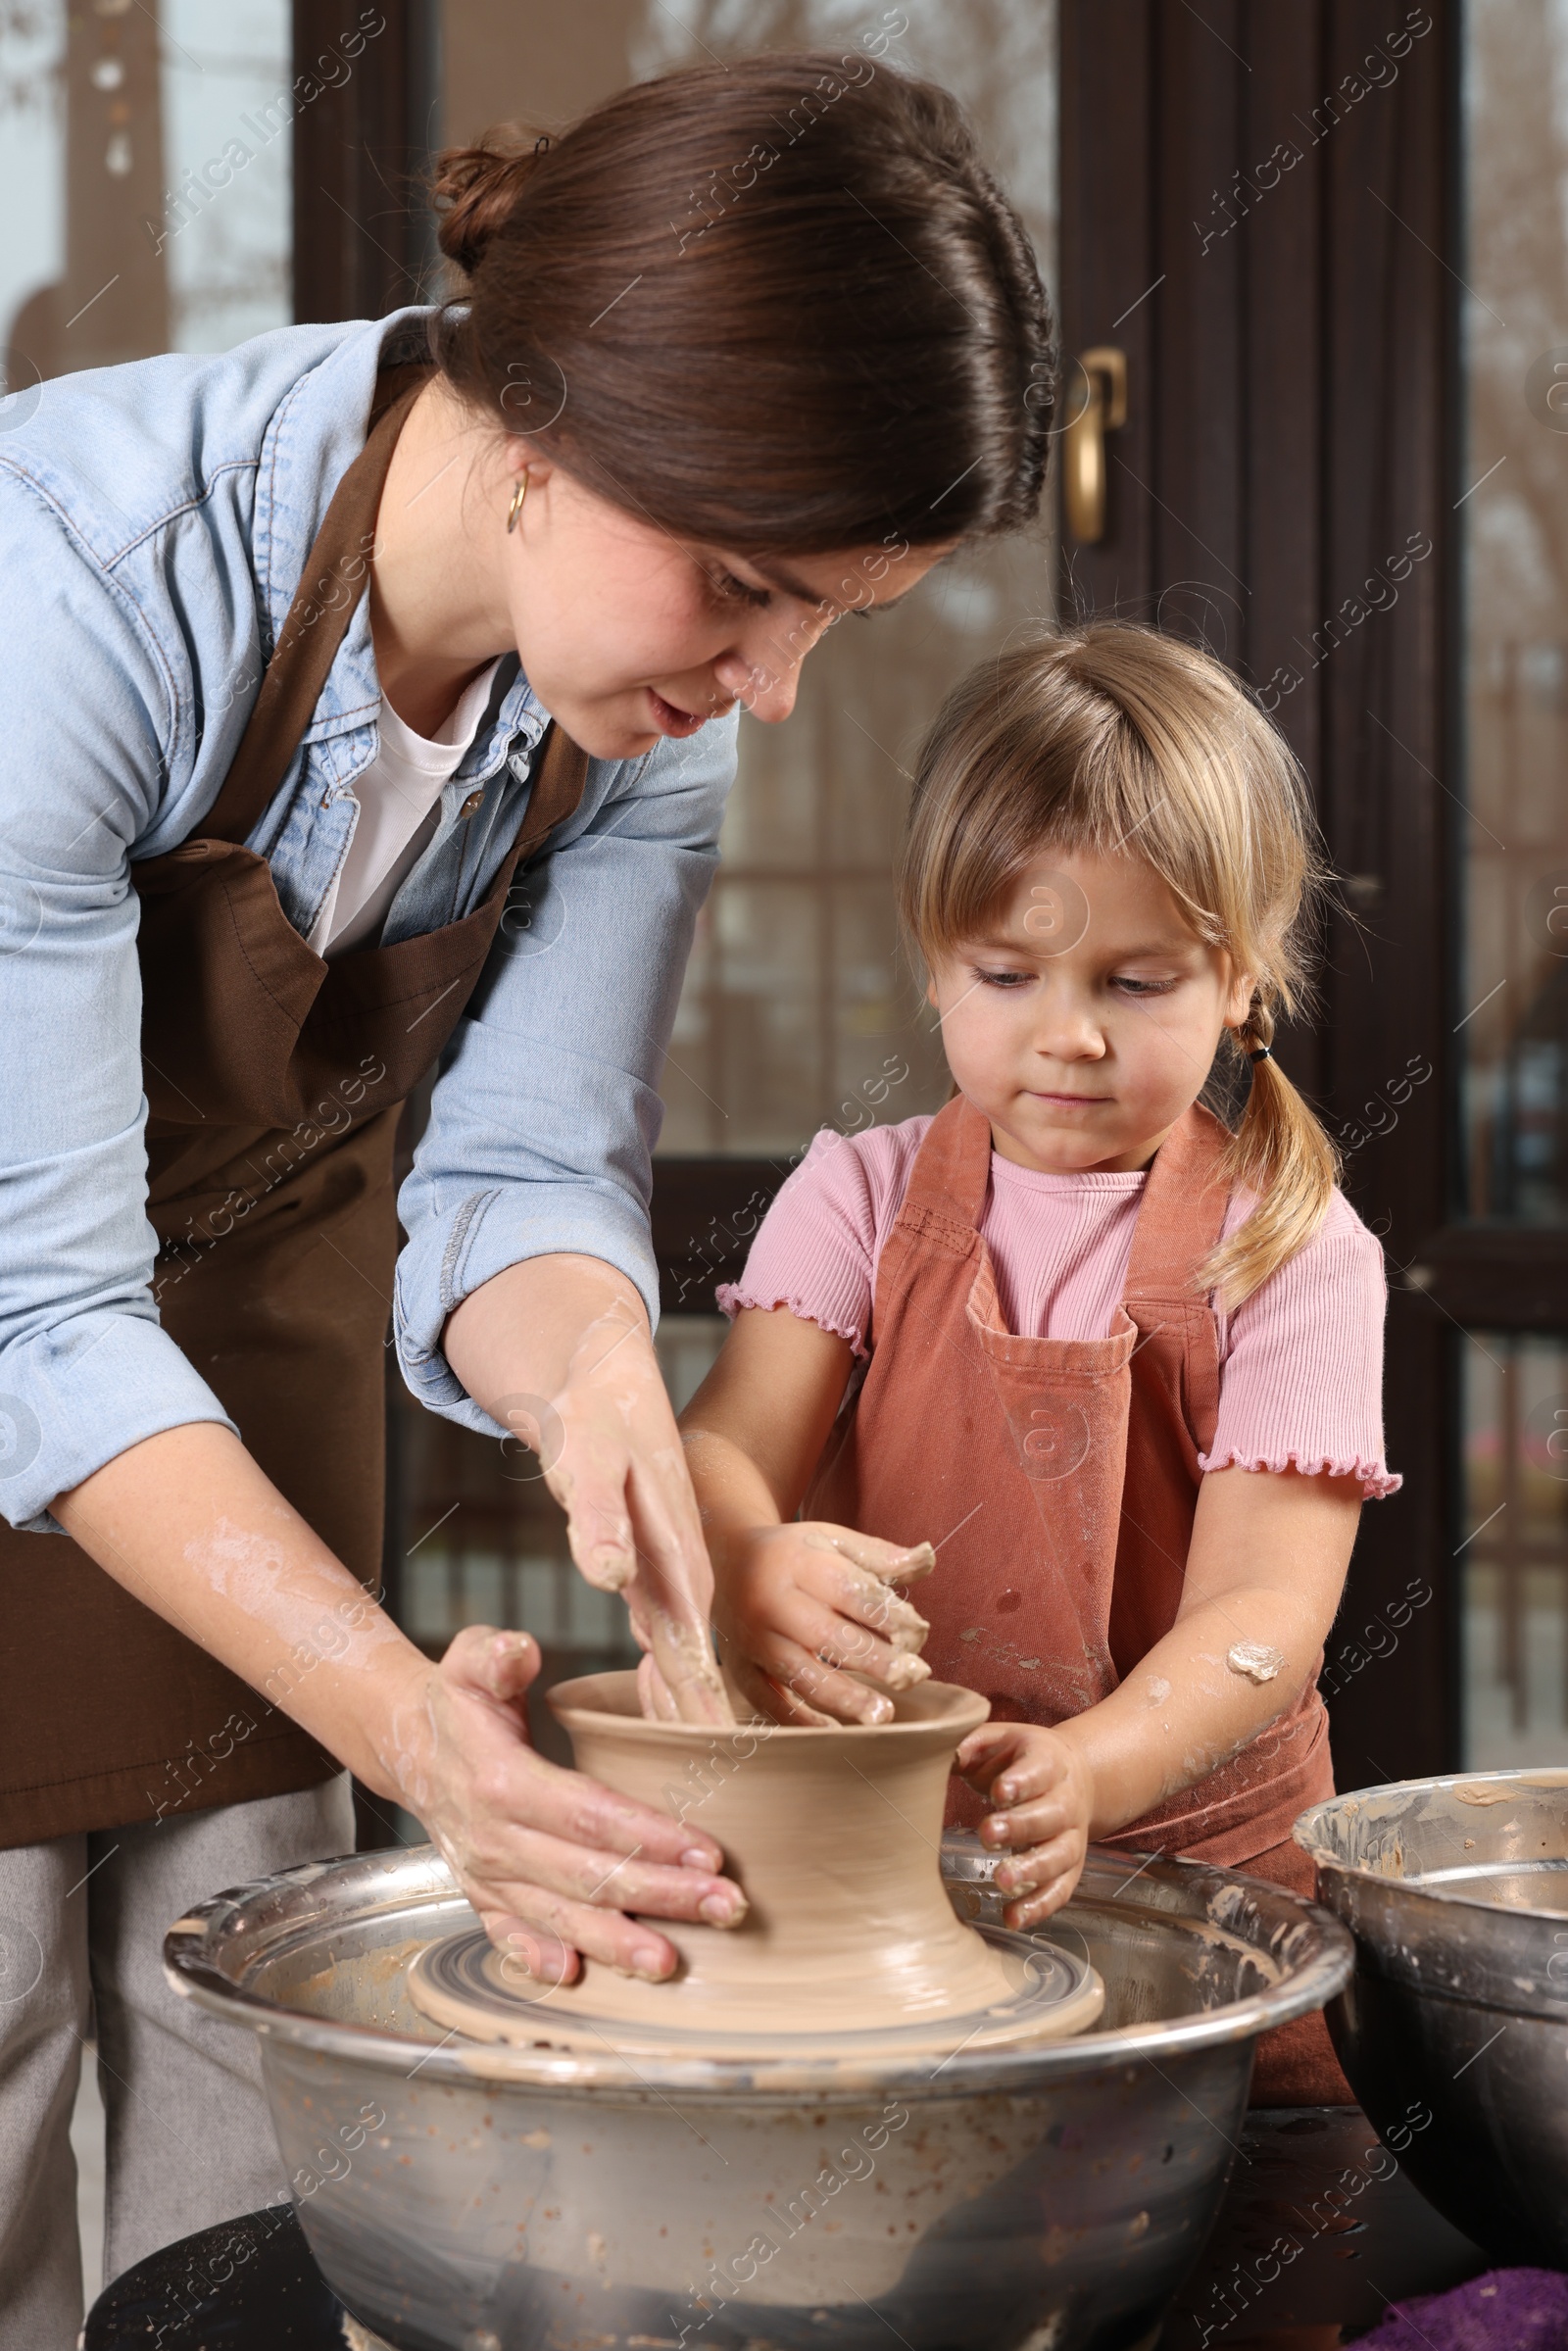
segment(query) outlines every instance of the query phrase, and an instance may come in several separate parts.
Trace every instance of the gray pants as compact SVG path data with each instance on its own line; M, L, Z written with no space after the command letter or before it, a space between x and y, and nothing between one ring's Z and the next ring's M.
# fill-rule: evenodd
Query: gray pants
M74 2351L83 2319L75 2165L69 2138L84 2039L95 2018L100 2084L107 2115L105 2281L177 2238L262 2206L284 2192L286 2183L262 2090L254 2036L215 2020L170 1989L161 1969L164 1933L189 1907L227 1887L305 1862L354 1850L351 1783L346 1775L307 1791L0 1851L0 2351Z

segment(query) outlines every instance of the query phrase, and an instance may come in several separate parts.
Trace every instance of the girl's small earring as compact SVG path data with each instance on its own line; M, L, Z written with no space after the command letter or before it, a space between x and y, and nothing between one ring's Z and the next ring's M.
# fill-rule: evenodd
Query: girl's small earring
M514 531L527 494L529 477L524 471L516 479L507 519L507 529L510 534Z

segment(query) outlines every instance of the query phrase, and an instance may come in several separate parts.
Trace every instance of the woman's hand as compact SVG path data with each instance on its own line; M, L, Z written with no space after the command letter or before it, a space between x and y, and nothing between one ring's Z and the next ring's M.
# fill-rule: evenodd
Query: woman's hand
M468 1394L538 1454L549 1490L566 1513L570 1555L590 1585L624 1595L644 1657L640 1675L645 1711L666 1719L727 1724L733 1719L709 1634L712 1578L685 1460L641 1298L626 1278L598 1259L563 1255L524 1261L492 1278L462 1302L447 1323L444 1352Z
M74 1538L127 1590L254 1685L260 1716L279 1706L379 1796L403 1803L423 1822L490 1931L546 1983L570 1980L580 1952L643 1975L667 1976L677 1955L659 1930L623 1913L730 1924L745 1914L744 1896L722 1876L723 1856L711 1837L543 1759L528 1745L522 1700L539 1668L539 1649L529 1635L474 1628L458 1635L438 1667L426 1660L276 1491L227 1428L199 1422L144 1440L54 1504Z
M956 1766L971 1787L1001 1807L981 1822L979 1836L987 1848L1006 1851L992 1881L1003 1893L1017 1896L1004 1909L1004 1924L1016 1931L1035 1925L1064 1905L1072 1894L1084 1866L1095 1795L1093 1773L1083 1753L1059 1732L1034 1724L987 1723L970 1735L957 1749Z
M902 1546L824 1522L792 1522L714 1534L713 1552L718 1581L716 1614L727 1673L747 1700L772 1719L794 1724L877 1723L893 1719L893 1701L851 1676L863 1675L897 1692L930 1676L918 1653L930 1627L892 1585L916 1582L936 1565L931 1545Z
M673 1945L634 1912L732 1927L748 1908L739 1888L721 1875L724 1857L711 1838L538 1755L528 1743L522 1700L540 1666L539 1648L528 1634L474 1626L460 1634L416 1692L398 1709L382 1762L402 1801L425 1827L496 1944L511 1953L529 1977L553 1986L576 1979L580 1953L652 1981L669 1976L678 1960Z

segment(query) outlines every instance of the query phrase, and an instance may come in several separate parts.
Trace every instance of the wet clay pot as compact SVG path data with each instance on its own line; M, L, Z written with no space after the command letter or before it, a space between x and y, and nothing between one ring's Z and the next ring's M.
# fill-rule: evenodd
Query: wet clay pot
M676 1978L650 1984L589 1961L573 1985L544 1986L478 1935L423 1954L410 1985L416 2004L439 2022L484 2039L557 2038L576 2020L619 2045L750 2052L776 2038L866 2036L939 2048L1058 2036L1094 2022L1103 1997L1093 1970L1045 1962L1026 1940L993 1929L988 1939L957 1919L940 1878L940 1849L947 1780L957 1743L988 1717L986 1700L955 1686L929 1682L898 1697L892 1724L801 1729L760 1723L723 1731L642 1718L634 1673L610 1673L567 1682L550 1693L551 1706L571 1737L577 1766L593 1779L698 1827L720 1845L750 1906L737 1929L658 1922L681 1953Z

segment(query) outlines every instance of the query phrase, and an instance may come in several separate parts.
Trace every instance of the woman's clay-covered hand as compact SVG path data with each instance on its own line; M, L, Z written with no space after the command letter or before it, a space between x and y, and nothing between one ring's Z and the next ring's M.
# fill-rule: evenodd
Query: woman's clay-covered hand
M538 1455L548 1488L566 1513L570 1555L589 1584L623 1595L644 1657L639 1677L644 1712L662 1718L728 1725L733 1719L710 1637L712 1577L683 1452L642 1300L627 1279L597 1258L559 1255L524 1261L492 1278L459 1304L447 1326L443 1347L467 1392Z
M713 1533L711 1543L718 1587L714 1611L728 1675L745 1699L771 1718L793 1724L881 1723L893 1719L893 1699L853 1677L862 1676L896 1693L930 1676L918 1653L930 1627L894 1586L918 1581L936 1565L930 1545L902 1546L826 1522L793 1522Z
M1069 1900L1084 1866L1095 1794L1093 1773L1081 1750L1057 1732L1036 1724L988 1723L970 1735L957 1750L956 1765L971 1787L999 1807L981 1823L979 1835L986 1847L1004 1854L993 1876L997 1888L1011 1898L1004 1914L1007 1927L1024 1930L1051 1915Z
M711 1838L539 1756L528 1744L522 1701L540 1667L538 1646L526 1633L466 1629L433 1666L278 1493L226 1427L195 1422L142 1441L55 1503L62 1524L119 1582L250 1682L340 1759L374 1795L403 1804L424 1824L492 1934L546 1982L570 1980L580 1952L640 1974L668 1975L677 1955L656 1927L623 1912L725 1925L744 1915L744 1896L722 1876L723 1855Z
M722 1875L723 1855L711 1838L538 1755L527 1740L522 1700L541 1664L537 1645L528 1634L474 1626L458 1635L419 1691L398 1710L392 1750L382 1758L403 1802L424 1825L490 1935L532 1977L552 1984L575 1979L581 1953L651 1980L666 1978L677 1964L674 1946L638 1913L731 1927L746 1914L745 1896Z
M586 1330L543 1417L526 1404L507 1411L508 1421L540 1454L547 1486L565 1511L572 1558L589 1583L625 1598L635 1638L645 1652L639 1675L644 1712L660 1718L726 1723L731 1719L710 1643L712 1576L673 1413L644 1316L617 1303Z

